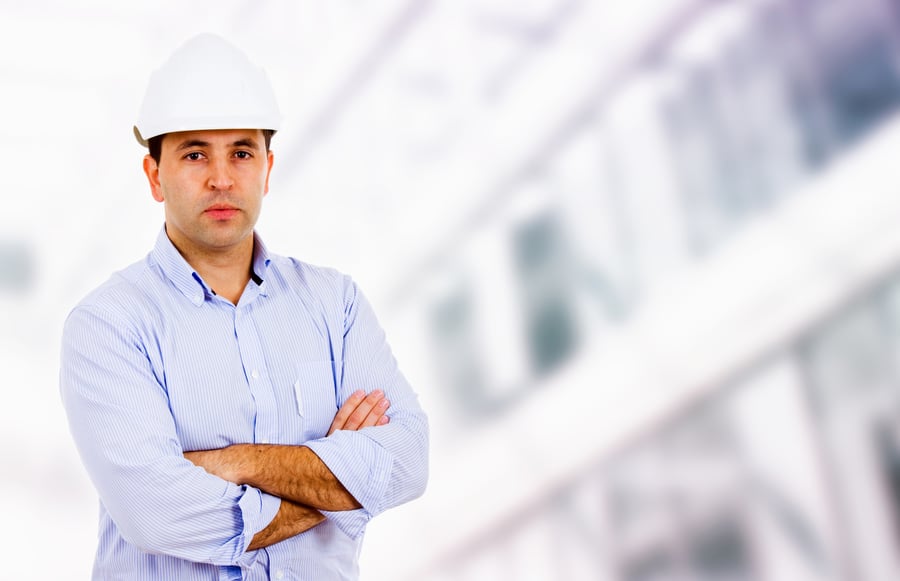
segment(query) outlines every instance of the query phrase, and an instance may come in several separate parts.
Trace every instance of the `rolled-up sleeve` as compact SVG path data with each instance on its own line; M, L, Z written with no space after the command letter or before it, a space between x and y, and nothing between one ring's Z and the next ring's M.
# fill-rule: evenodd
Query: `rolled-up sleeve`
M269 524L279 509L280 499L248 486L238 486L213 476L185 459L163 385L153 370L144 345L133 325L125 318L95 306L80 306L71 313L64 326L60 375L61 394L75 444L103 504L125 539L146 552L164 554L196 562L247 567L255 561L255 552L246 551L254 535Z
M327 514L343 532L354 538L361 534L368 520L386 510L419 497L424 493L428 477L428 454L429 432L427 417L419 403L418 397L400 370L370 304L350 279L345 277L343 283L344 311L343 358L338 389L341 404L356 390L372 391L381 388L391 403L388 414L390 421L387 425L367 428L356 431L338 431L329 436L305 444L317 454L337 478L363 507L357 510Z

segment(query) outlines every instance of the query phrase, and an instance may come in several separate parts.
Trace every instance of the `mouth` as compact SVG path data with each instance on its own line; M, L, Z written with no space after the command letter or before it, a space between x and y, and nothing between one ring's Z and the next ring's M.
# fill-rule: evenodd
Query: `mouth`
M233 206L225 204L216 204L207 208L203 213L216 220L227 220L235 216L239 211L239 209Z

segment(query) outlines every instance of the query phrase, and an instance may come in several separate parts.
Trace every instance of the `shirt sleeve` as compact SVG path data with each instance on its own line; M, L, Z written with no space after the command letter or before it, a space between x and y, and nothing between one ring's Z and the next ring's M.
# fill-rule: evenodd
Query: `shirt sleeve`
M427 418L419 403L417 395L401 373L371 306L352 281L344 279L344 321L342 369L338 386L341 404L356 390L361 389L367 392L382 388L391 404L388 414L390 421L386 426L371 427L356 431L337 431L330 436L305 443L317 455L362 506L359 510L327 514L338 527L353 539L361 535L369 519L386 510L416 498L424 492L428 476L428 449L429 431Z
M257 554L246 550L254 535L269 524L280 507L280 500L251 487L234 485L211 475L184 458L164 387L153 370L135 325L96 306L79 306L70 314L63 331L60 377L61 394L75 444L103 505L125 539L142 550L215 565L251 566Z

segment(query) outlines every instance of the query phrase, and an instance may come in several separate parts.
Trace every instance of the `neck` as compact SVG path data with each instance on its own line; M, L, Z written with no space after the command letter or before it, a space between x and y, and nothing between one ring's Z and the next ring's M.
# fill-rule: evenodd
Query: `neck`
M248 282L251 278L254 243L254 237L251 235L232 247L221 249L212 249L197 247L182 241L171 240L179 252L191 266L214 291L218 295L236 304L240 298Z

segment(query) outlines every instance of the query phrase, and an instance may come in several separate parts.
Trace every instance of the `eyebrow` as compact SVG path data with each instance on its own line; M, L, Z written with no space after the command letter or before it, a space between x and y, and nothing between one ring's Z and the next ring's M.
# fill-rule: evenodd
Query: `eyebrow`
M209 147L211 142L195 139L190 140L187 140L181 143L177 146L176 151L179 151L196 147ZM257 142L251 138L242 138L230 144L230 147L245 147L253 149L256 149L258 146Z
M187 140L178 145L176 149L178 151L195 147L208 147L210 144L207 142L200 140Z
M253 149L256 149L258 146L257 142L251 138L245 138L236 141L232 143L232 147L245 147Z

